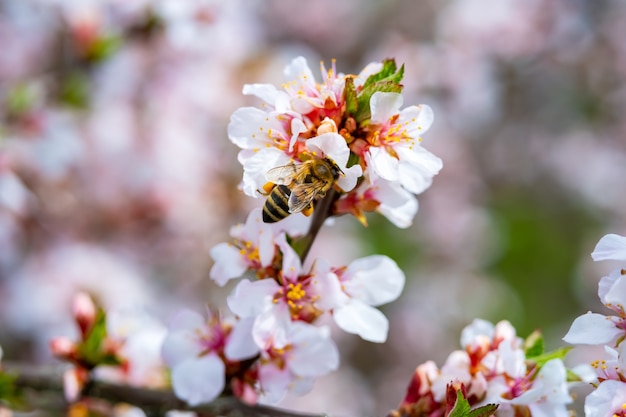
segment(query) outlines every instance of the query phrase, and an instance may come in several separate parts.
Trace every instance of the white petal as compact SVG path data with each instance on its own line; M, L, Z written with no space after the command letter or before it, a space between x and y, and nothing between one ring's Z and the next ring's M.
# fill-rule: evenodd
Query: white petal
M298 255L292 247L287 243L285 234L280 234L276 239L276 243L281 250L283 257L282 272L284 277L291 281L296 282L302 270L301 261Z
M210 354L200 358L184 361L172 369L172 387L177 397L185 401L192 406L213 401L224 390L224 383L225 365L217 355Z
M622 275L617 279L606 294L603 300L602 300L605 305L615 311L621 314L626 312L626 275Z
M196 357L202 351L202 346L196 341L192 332L178 331L168 333L161 347L161 355L165 363L170 367L174 367L188 359Z
M265 279L253 282L247 279L243 279L238 284L233 291L227 298L227 303L230 310L236 315L243 318L252 317L256 317L264 311L272 304L272 300L274 293L281 287L272 279Z
M293 380L293 376L288 368L280 369L276 367L273 363L268 363L260 366L259 371L259 382L261 387L262 395L260 402L267 404L275 404L281 400L286 395L289 386Z
M335 321L340 328L349 333L356 334L365 340L377 343L382 343L387 339L388 327L388 320L380 311L357 300L351 300L348 304L335 310L333 314Z
M356 185L358 181L359 177L361 177L363 172L360 165L355 165L349 168L342 168L344 175L342 175L337 179L337 184L343 191L348 192L352 190Z
M290 158L282 151L276 148L270 147L261 149L252 156L245 160L244 166L243 185L243 192L252 197L258 197L262 195L259 192L266 183L266 174L270 169L290 163Z
M219 286L223 286L231 279L242 276L248 268L248 265L245 257L241 255L240 250L232 245L227 243L221 243L210 249L210 254L214 262L209 274L211 279L213 279Z
M431 185L433 176L437 174L442 167L442 163L441 159L420 146L416 146L411 149L407 147L396 146L395 149L401 161L398 168L401 185L414 194L418 194L424 191Z
M344 273L345 281L342 280L346 291L350 296L363 302L369 305L376 306L390 302L398 298L402 291L405 282L405 278L404 274L393 260L386 256L382 255L374 255L355 260L349 265Z
M266 310L257 317L254 324L252 334L256 344L263 349L265 349L271 346L279 349L285 347L289 342L287 334L291 321L288 308L285 303L273 304L273 308Z
M393 116L399 113L399 110L403 102L402 94L386 92L377 92L372 95L370 100L371 118L371 124L383 124L389 120Z
M494 337L495 327L491 322L481 319L474 319L472 323L464 328L461 333L461 337L460 341L463 348L470 346L479 338L483 336L490 340Z
M617 328L611 318L597 313L587 313L575 319L568 332L563 339L566 343L593 345L607 344L613 341L624 332Z
M430 128L434 120L434 112L429 106L421 104L423 105L411 106L401 111L401 112L395 125L403 126L408 136L412 138L417 139Z
M384 148L378 147L370 147L368 154L366 156L368 164L379 177L389 181L398 181L399 177L399 160L387 152Z
M200 328L205 326L206 322L205 318L199 313L189 309L181 309L173 316L169 323L168 328L172 331L195 331L195 329Z
M305 58L300 56L293 59L289 65L285 68L284 72L285 78L289 81L296 81L300 84L296 89L301 89L307 92L307 87L312 89L315 85L315 79L311 70L308 66L307 62Z
M225 349L225 356L230 360L238 361L250 358L258 354L259 350L252 337L252 329L254 322L254 318L240 319L234 326L229 336Z
M626 261L626 237L615 234L608 234L601 238L591 255L594 261L609 260L621 260Z
M343 290L340 281L336 274L329 271L315 272L315 277L312 286L320 297L315 306L322 310L327 311L344 305L348 303L350 299L348 295ZM316 269L318 263L321 261L317 259L316 264Z
M405 190L396 183L392 183L381 179L377 183L378 189L375 196L380 203L376 210L384 216L396 226L400 228L406 228L411 225L418 210L418 201L413 195Z
M626 383L620 381L608 380L601 383L598 388L589 394L585 400L584 412L586 417L607 417L619 412L623 411L622 405L626 403Z
M336 133L326 133L310 139L306 142L307 149L315 155L319 157L327 157L334 161L338 165L340 169L344 170L349 159L350 151L344 138L340 135Z
M608 276L602 277L598 285L598 295L600 300L606 305L605 299L607 294L611 289L615 283L621 276L621 270L614 270Z
M279 90L272 84L245 84L243 87L243 93L246 95L251 95L255 96L259 98L268 104L275 106L277 100L280 100L279 96L286 96L285 92Z
M294 146L300 134L308 130L303 121L298 118L293 118L291 122L291 129L292 135L289 144L289 152L293 151Z
M259 135L259 127L267 125L268 113L254 107L243 107L238 109L231 115L230 122L227 129L229 139L236 145L243 149L251 149L261 147L264 142L264 138Z
M297 344L292 353L289 365L293 372L297 375L305 377L318 377L337 369L339 365L339 353L335 344L332 339L318 328L301 322L297 322L290 333L290 337L292 342ZM294 335L293 331L299 332L299 335Z

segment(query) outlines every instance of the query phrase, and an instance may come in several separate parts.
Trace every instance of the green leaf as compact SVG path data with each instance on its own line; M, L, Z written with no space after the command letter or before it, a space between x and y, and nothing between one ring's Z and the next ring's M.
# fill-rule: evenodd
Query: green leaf
M540 331L536 330L528 336L525 340L523 345L523 349L527 358L532 359L541 355L544 353L544 340L542 335Z
M392 80L382 80L369 85L362 90L358 96L358 110L355 114L354 117L357 123L361 123L371 118L370 100L373 94L377 92L390 92L401 93L403 86Z
M383 66L382 68L378 73L370 75L363 85L363 89L364 88L374 83L382 80L395 74L397 69L396 64L394 59L387 59L382 62Z
M538 367L540 367L550 360L555 359L563 359L568 352L573 348L571 347L563 347L553 351L545 353L541 355L529 358L532 362L536 363Z
M113 35L109 35L97 38L90 47L87 53L87 58L93 62L101 62L105 60L115 53L118 49L119 50L122 44L122 37Z
M13 115L21 115L27 112L32 105L34 99L32 91L27 84L22 83L16 85L8 91L6 100L7 112Z
M59 99L63 103L71 107L82 109L86 108L88 104L89 94L89 81L86 75L78 72L75 72L63 80L61 84L60 95Z
M496 404L488 404L484 406L482 406L472 410L468 415L468 417L489 417L494 414L498 407L498 405Z
M346 79L344 91L345 96L346 110L347 115L353 115L358 111L357 94L356 89L354 85L354 79L351 77L347 77Z
M24 408L23 400L20 395L19 391L15 385L15 381L17 378L17 376L8 374L6 373L0 372L0 404L6 404L10 406L10 408L16 409L20 409Z
M566 369L566 381L569 382L581 382L583 381L581 377L570 369Z
M453 407L447 417L468 417L470 414L470 406L468 400L464 396L461 390L459 388L457 391L457 397L455 403Z
M103 343L107 336L106 323L106 313L101 309L99 309L93 326L90 330L85 339L79 346L78 348L81 358L90 365L94 366L101 365L119 365L121 360L115 355L107 352L103 352Z

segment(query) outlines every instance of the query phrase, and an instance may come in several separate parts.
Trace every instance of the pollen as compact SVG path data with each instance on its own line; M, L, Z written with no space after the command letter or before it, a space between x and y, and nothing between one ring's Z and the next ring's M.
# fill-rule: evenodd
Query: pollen
M289 304L291 308L292 306L293 301L299 301L303 299L306 295L305 291L302 287L301 283L296 284L290 283L288 286L288 291L287 296Z

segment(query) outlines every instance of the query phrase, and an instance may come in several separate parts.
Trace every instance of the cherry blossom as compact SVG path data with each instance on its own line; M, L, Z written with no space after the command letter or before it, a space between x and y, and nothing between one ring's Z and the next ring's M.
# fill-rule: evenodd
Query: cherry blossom
M403 100L402 96L397 93L376 92L372 95L370 103L371 109L371 120L367 140L368 144L361 149L369 167L381 178L391 181L397 181L411 193L419 194L431 185L433 176L437 174L442 166L442 160L420 146L421 135L429 129L433 121L433 111L428 105L411 106L400 111Z
M171 369L172 386L176 395L191 405L196 405L213 400L221 393L225 386L226 365L250 358L258 353L258 349L250 337L250 331L251 321L240 320L234 326L223 322L215 313L210 313L207 321L199 314L190 310L182 310L173 320L169 332L162 345L162 355L164 360Z
M609 275L602 278L599 283L598 290L598 295L603 304L617 315L606 316L602 314L589 312L575 319L563 340L569 343L594 345L609 344L616 345L620 343L626 335L626 276L623 269L612 271ZM603 237L598 243L592 255L595 260L604 260L608 259L621 260L626 260L626 240L621 236L610 234Z
M622 417L626 415L626 383L622 381L609 380L599 385L598 388L588 395L585 400L584 411L586 417Z
M339 364L339 354L336 346L330 337L330 330L326 326L319 327L299 321L288 323L284 337L279 341L275 339L273 334L269 333L262 339L261 359L259 373L259 383L262 394L261 401L267 403L277 403L289 390L301 395L306 393L312 388L314 379L324 375L338 368Z

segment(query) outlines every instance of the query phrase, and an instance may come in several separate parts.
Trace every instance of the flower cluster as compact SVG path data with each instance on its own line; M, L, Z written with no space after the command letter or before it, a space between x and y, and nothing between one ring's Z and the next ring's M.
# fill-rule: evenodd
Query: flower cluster
M81 390L90 378L146 387L161 388L167 385L166 370L159 351L167 330L162 325L141 311L119 310L112 310L108 314L94 303L91 297L85 293L78 293L73 299L73 315L81 337L77 342L62 336L50 340L50 347L53 354L63 360L71 363L75 366L67 370L64 375L65 396L70 401L78 400Z
M297 233L297 227L289 227L290 223L265 224L262 220L261 209L253 209L245 224L232 227L233 242L217 245L211 252L215 262L210 276L221 286L231 279L244 276L227 299L228 307L239 320L235 323L227 323L211 312L208 322L195 313L187 312L173 325L164 345L164 358L173 369L172 382L177 395L192 404L210 401L220 394L225 384L225 374L236 394L248 401L257 401L256 391L260 393L260 400L267 403L276 403L289 391L302 394L310 390L315 378L337 369L339 361L337 348L332 340L327 326L321 325L325 317L332 317L339 328L373 342L383 342L387 339L388 322L385 316L374 307L392 301L398 297L404 285L405 276L392 259L378 255L358 259L346 266L332 267L324 259L317 259L311 266L304 266L298 254L289 243ZM248 359L259 359L246 369L240 362Z
M509 415L522 415L564 417L568 415L566 405L572 401L568 393L566 381L566 369L561 359L555 358L544 360L537 349L540 343L535 335L525 341L516 336L515 330L509 322L502 321L494 325L486 321L477 319L462 331L461 342L463 349L451 353L445 363L440 369L431 361L419 365L416 369L405 398L398 409L392 415L417 417L422 416L445 415L450 386L457 386L470 405L478 407L497 403L499 412Z
M569 343L579 345L595 345L604 347L603 353L592 361L591 365L595 371L595 380L591 382L597 388L585 399L585 413L586 417L615 416L626 416L626 343L623 343L626 338L626 269L617 269L601 279L599 283L598 295L603 304L615 314L606 316L602 314L589 312L575 319L563 340ZM592 258L596 261L605 260L613 260L626 261L626 237L613 234L608 234L599 241L592 254Z
M401 110L403 100L401 95L403 68L398 69L392 60L366 66L359 75L344 75L336 71L335 62L329 70L321 63L322 83L317 83L305 59L298 56L285 69L286 82L280 89L268 84L245 85L243 92L260 98L264 103L262 108L250 107L241 108L232 115L228 130L230 140L241 148L238 158L244 169L242 188L247 195L258 197L267 181L266 173L276 167L294 163L298 164L311 158L330 158L342 172L335 188L341 196L332 209L334 214L351 213L365 224L364 212L378 211L399 227L409 227L418 208L414 195L426 190L442 166L441 160L421 146L421 135L428 130L433 120L433 111L426 105L411 106Z

